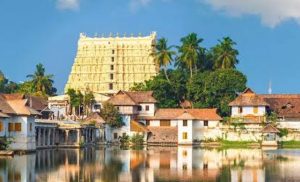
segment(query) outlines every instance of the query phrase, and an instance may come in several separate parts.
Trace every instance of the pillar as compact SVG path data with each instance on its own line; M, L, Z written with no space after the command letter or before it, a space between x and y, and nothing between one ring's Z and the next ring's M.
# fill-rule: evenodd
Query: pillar
M68 144L68 140L69 136L68 138L69 134L69 130L65 130L65 144Z
M56 143L56 130L57 129L53 128L53 132L51 133L53 133L52 138L52 145L55 145Z
M37 139L36 143L37 147L41 146L41 128L37 127L36 129L37 133Z
M45 146L46 144L46 131L44 127L42 130L43 131L42 134L42 146Z
M51 137L51 131L52 129L51 128L47 128L48 133L47 134L48 138L47 136L47 145L50 146L51 146L51 142L50 144L51 140L50 141Z
M77 144L80 145L81 137L81 133L80 129L77 129Z

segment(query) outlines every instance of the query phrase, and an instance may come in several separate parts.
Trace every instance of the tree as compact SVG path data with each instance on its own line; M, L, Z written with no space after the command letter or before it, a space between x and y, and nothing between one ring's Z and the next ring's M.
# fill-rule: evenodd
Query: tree
M77 110L75 109L77 108L81 105L79 96L78 95L74 89L68 89L67 94L69 96L70 108L71 113L75 114L77 113L73 110Z
M45 75L45 70L44 66L40 63L36 65L36 70L33 75L32 73L26 76L32 80L29 80L33 83L33 87L36 94L39 95L54 95L56 91L56 87L55 89L53 86L54 81L52 80L53 76L52 74L48 75Z
M190 74L191 79L193 75L193 70L194 68L196 72L198 68L202 63L200 63L205 61L203 59L205 56L204 57L205 49L201 47L200 46L199 44L204 40L200 38L198 38L196 33L191 33L185 37L181 38L180 42L181 40L182 45L177 47L179 54L177 58L176 59L177 63L176 65L180 67L188 67ZM201 59L202 57L202 60L199 59Z
M238 71L234 69L222 69L211 72L198 73L198 74L194 76L188 86L189 99L194 102L194 107L213 107L218 108L221 116L225 116L229 115L230 109L228 105L236 96L236 93L243 91L246 87L247 80L245 75Z
M114 107L115 106L107 102L105 104L104 102L103 108L101 110L100 115L105 121L107 123L112 127L121 127L123 124L122 119L120 115L118 110Z
M235 68L236 64L240 63L239 62L237 58L237 57L239 53L234 47L236 44L230 37L224 37L223 40L219 40L219 43L215 46L213 47L211 51L213 56L214 64L214 68L217 69L222 69Z
M159 39L155 47L156 49L156 51L151 55L153 56L156 63L159 67L163 67L164 73L167 80L169 81L169 79L167 73L167 67L172 61L172 55L174 55L176 54L175 51L173 51L171 50L172 46L167 47L167 39L163 38L162 38L160 39Z
M85 113L87 116L89 112L89 108L91 108L93 103L95 102L94 94L90 91L88 91L84 94L83 99L83 103L85 111Z

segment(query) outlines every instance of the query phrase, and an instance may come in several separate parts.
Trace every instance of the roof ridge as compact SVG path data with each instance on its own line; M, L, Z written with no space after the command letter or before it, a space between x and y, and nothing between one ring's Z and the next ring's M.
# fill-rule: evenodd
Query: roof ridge
M121 91L124 93L136 104L138 104L136 100L134 98L133 99L131 95L130 97L130 94L126 91Z

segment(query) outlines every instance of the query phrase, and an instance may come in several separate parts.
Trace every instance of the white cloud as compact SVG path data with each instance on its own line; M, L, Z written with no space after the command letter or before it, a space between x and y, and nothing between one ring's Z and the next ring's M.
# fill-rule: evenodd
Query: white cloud
M300 0L201 0L215 8L213 9L224 11L230 15L234 16L249 15L255 15L260 16L262 23L270 27L274 27L283 22L289 20L294 20L300 23Z
M137 11L140 7L144 7L148 6L151 1L152 0L130 0L130 4L129 5L131 10L133 11Z
M78 10L80 6L80 0L57 0L57 6L59 9L66 10Z

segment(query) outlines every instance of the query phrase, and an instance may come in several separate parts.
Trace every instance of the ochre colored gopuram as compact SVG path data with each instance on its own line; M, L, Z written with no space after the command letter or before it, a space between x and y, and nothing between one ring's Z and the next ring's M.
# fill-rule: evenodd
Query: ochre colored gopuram
M158 73L157 67L153 57L151 54L155 51L156 33L154 32L147 36L142 36L140 35L135 37L131 36L127 37L118 35L114 36L111 35L107 37L89 37L82 33L81 32L78 44L78 48L74 63L65 88L65 93L70 88L84 92L88 90L96 93L107 94L113 94L120 90L128 90L136 83L143 82L150 79Z

